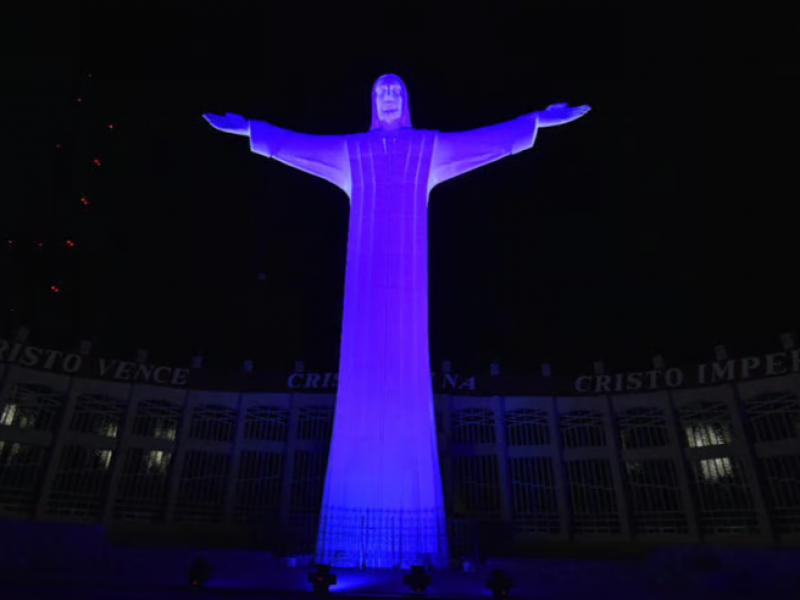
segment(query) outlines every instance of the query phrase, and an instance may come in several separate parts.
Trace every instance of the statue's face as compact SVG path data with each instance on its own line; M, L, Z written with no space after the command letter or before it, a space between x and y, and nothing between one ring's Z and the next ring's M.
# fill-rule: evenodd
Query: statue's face
M403 87L400 81L392 77L386 77L378 80L374 86L374 90L378 119L383 127L388 128L399 127L404 109L404 96Z

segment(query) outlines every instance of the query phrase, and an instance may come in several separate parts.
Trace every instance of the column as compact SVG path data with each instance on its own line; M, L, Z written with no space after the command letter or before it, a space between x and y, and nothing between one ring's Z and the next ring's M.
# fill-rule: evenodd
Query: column
M667 390L667 397L668 401L666 409L667 421L670 443L669 450L676 468L677 481L680 487L682 503L687 516L689 536L694 540L700 540L699 515L697 509L697 504L690 478L689 478L683 442L683 436L677 411L674 405L672 390Z
M127 450L130 434L135 417L136 403L134 399L136 386L131 383L128 394L128 401L118 434L116 447L112 456L111 471L104 505L101 512L101 522L107 524L112 518L114 504L124 468L124 457Z
M223 502L223 511L222 520L225 524L233 521L236 490L238 478L238 473L245 430L246 420L245 394L240 392L238 402L238 416L236 430L232 449L231 464L225 498Z
M629 539L633 537L633 517L630 505L630 495L626 478L622 472L622 458L620 448L620 439L612 395L605 398L608 411L607 418L607 433L610 437L609 446L612 454L611 459L611 469L617 500L619 514L621 523L621 534Z
M570 540L573 534L571 506L571 502L565 470L565 462L562 441L560 436L558 398L551 395L552 408L549 420L549 427L552 453L553 469L560 520L561 533Z
M63 444L67 437L76 403L76 398L73 392L75 377L70 375L68 386L65 395L65 403L61 412L61 417L56 430L53 434L48 459L39 486L39 493L34 514L34 519L41 519L45 518L47 501L58 467Z
M184 406L181 417L181 421L170 465L170 473L168 478L167 489L165 513L165 522L170 523L174 521L178 493L182 468L191 426L191 393L187 390L185 395Z
M502 494L501 499L501 513L503 522L512 528L512 511L511 488L508 464L508 447L506 438L505 423L506 405L504 396L495 396L493 404L497 407L496 430L496 439L499 481Z
M297 446L297 432L299 416L299 406L297 406L296 395L291 395L284 465L284 477L279 504L279 513L283 524L288 528L290 521L292 484L293 480L295 454Z
M731 411L732 423L736 439L742 442L734 445L744 450L737 455L742 461L759 523L761 534L772 541L776 539L773 522L773 516L763 494L766 488L766 481L759 462L756 456L754 445L754 436L748 420L743 413L743 403L738 386L732 382L731 388L734 401Z

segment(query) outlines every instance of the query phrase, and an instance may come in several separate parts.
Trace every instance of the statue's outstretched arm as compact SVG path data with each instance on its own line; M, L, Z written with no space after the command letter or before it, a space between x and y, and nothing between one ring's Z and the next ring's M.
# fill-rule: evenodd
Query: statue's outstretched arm
M446 133L438 133L433 154L429 188L465 173L505 157L528 149L533 146L539 127L550 127L570 122L579 118L589 110L588 106L570 108L565 104L555 104L542 111L531 113L507 122L464 132Z
M323 178L333 183L349 194L351 188L350 169L345 136L327 136L303 134L284 129L259 120L249 119L230 113L223 116L209 114L203 115L209 123L217 129L226 132L249 137L253 152L272 158L306 172Z

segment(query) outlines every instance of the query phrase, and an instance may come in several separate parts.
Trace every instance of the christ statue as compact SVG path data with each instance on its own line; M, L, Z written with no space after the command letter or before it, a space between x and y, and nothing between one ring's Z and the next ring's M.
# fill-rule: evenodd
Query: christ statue
M532 147L539 129L573 122L591 109L558 103L507 122L470 131L447 133L412 128L407 88L399 76L389 74L379 77L372 88L372 118L369 132L341 135L310 135L287 130L269 123L232 114L203 116L217 130L248 137L252 151L322 178L341 188L351 200L338 391L315 555L317 563L343 567L407 568L412 565L448 566L445 512L437 444L428 338L428 276L427 211L430 192L437 184Z

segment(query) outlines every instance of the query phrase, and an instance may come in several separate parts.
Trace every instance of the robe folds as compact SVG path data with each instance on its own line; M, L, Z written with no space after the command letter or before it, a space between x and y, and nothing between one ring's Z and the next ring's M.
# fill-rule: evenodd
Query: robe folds
M538 129L535 113L501 124L464 132L450 133L404 128L346 135L318 136L292 132L255 119L250 121L251 150L327 180L344 190L350 199L350 210L344 307L337 399L317 543L316 562L339 567L408 567L416 564L442 567L448 564L445 510L438 454L428 338L428 197L435 185L532 146Z

